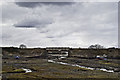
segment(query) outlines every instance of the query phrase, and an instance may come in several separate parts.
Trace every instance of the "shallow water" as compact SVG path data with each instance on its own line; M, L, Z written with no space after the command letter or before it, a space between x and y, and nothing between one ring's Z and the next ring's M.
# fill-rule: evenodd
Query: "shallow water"
M28 73L33 71L32 70L23 68L22 69L27 72L24 73Z
M91 70L101 70L102 71L114 73L114 70L109 70L102 68L94 68L90 67L82 66L76 64L72 64L61 62L57 62L52 60L48 60L48 62L50 62L60 64L67 65L74 66L82 68L85 68Z

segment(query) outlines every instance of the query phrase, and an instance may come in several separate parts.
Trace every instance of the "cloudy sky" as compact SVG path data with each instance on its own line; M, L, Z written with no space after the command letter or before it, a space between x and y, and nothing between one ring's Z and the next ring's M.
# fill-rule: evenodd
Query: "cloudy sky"
M45 47L56 46L81 47L87 47L93 44L98 44L102 45L106 47L113 47L113 46L117 47L118 45L118 3L116 2L10 2L6 2L2 4L2 42L0 45L5 46L18 46L23 43L24 44L25 44L29 47Z

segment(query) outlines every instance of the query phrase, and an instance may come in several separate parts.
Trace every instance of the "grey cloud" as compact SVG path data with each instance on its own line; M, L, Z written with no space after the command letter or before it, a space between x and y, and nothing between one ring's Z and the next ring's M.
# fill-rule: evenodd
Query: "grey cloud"
M118 46L120 49L120 16L119 14L118 17ZM118 2L118 13L120 14L120 2Z
M60 38L68 36L75 32L74 30L72 31L68 31L64 32L64 31L59 33L59 35L57 31L56 34L53 34L49 33L47 38Z
M45 31L40 31L40 33L47 33L49 31L47 30Z
M38 5L40 3L36 2L16 2L17 5L21 7L28 7L32 8Z
M27 8L27 10L19 7L13 3L11 2L12 3L7 3L4 5L2 5L2 20L3 24L5 22L11 21L12 24L14 21L18 21L24 18L29 11Z
M11 35L6 34L2 34L2 39L4 39L7 38L5 39L12 37Z
M21 7L24 7L33 8L37 6L46 5L54 5L59 6L70 5L74 3L75 2L16 2L17 5Z
M74 4L74 2L42 2L39 4L50 5L56 5L61 6Z
M45 26L52 23L53 22L49 20L35 19L25 19L21 21L16 23L17 24L14 24L15 27L28 28L38 27L38 28L42 27L46 27Z
M52 36L47 36L47 38L55 38Z
M13 25L16 27L28 27L26 28L34 27L39 24L38 22L34 21L29 21L26 20L19 22Z
M86 47L92 44L98 43L105 46L114 45L117 43L117 18L117 11L116 13L117 8L115 3L83 3L83 5L77 4L66 6L55 6L55 2L54 4L50 3L43 3L39 4L34 4L30 9L28 4L28 8L26 8L23 6L17 6L16 4L12 4L8 6L5 5L6 9L5 11L4 9L4 13L17 12L15 13L11 13L10 15L6 16L7 14L3 15L7 18L5 19L12 22L8 23L6 22L7 25L3 25L5 26L3 32L7 34L8 35L13 35L10 37L5 37L4 40L3 45L8 45L10 44L19 45L19 43L24 43L28 45L33 47L37 45L38 46L65 46ZM15 27L27 28L33 27L30 29L20 29ZM9 25L10 23L14 24L16 27L11 26ZM38 5L46 5L44 6L34 7Z

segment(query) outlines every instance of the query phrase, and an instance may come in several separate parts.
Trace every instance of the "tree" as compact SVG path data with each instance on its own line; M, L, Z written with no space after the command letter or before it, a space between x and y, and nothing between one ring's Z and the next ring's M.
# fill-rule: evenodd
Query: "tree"
M20 48L24 49L22 48L27 48L26 45L22 44L18 47Z
M94 44L96 45L92 45L87 48L94 49L103 49L104 47L98 44Z

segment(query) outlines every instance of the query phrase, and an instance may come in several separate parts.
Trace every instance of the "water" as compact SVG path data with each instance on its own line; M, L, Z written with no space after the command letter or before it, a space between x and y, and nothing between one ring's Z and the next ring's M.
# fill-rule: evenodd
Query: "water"
M61 62L57 62L52 60L48 60L48 62L60 64L67 65L74 66L82 68L85 68L91 70L101 70L102 71L114 73L114 71L113 70L109 70L102 68L94 68L90 67L82 66L76 64L72 64Z
M28 73L33 71L32 70L23 68L22 69L27 72L24 73Z

